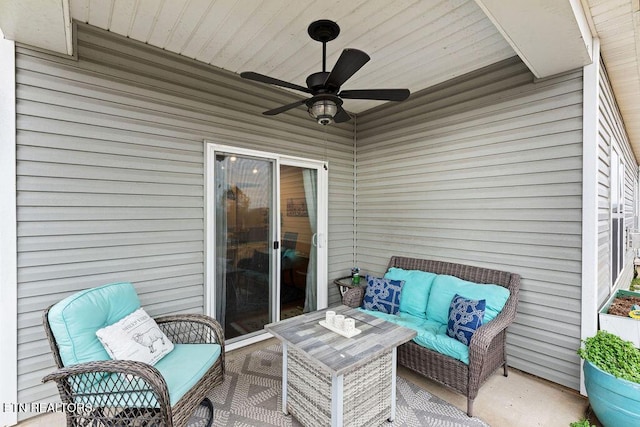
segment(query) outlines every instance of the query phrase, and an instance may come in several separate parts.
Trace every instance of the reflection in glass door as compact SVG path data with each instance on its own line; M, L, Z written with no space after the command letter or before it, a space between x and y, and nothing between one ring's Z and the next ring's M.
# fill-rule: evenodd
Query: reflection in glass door
M280 234L281 247L280 302L280 320L292 317L302 313L317 310L317 216L318 208L317 170L309 168L287 165L280 165Z
M273 272L275 267L273 259L274 167L274 160L228 153L216 152L214 169L215 217L215 316L224 327L226 340L242 336L263 332L263 326L275 320L272 308L273 304Z

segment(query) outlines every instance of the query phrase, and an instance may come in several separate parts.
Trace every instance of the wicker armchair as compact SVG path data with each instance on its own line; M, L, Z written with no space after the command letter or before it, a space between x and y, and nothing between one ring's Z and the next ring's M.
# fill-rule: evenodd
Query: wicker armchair
M208 352L211 348L220 349L219 356L209 368L204 367L199 379L194 376L192 386L176 401L172 403L172 392L167 384L167 380L157 368L146 363L128 360L97 360L65 365L55 333L51 326L49 315L53 305L44 311L43 323L58 370L42 378L43 382L56 381L62 402L66 407L67 426L185 426L199 405L206 405L211 416L208 427L213 419L213 407L206 395L224 380L224 341L222 329L217 321L207 316L194 314L163 316L154 319L159 327L174 345L189 344L201 344L198 351ZM176 360L174 355L172 363L176 365L198 363L191 360ZM202 346L202 344L214 344L214 346Z
M499 315L494 319L478 328L472 337L469 347L469 365L410 341L398 347L398 363L420 374L467 396L467 414L472 417L473 409L473 402L481 386L496 369L503 367L504 377L508 375L506 347L506 329L515 319L520 283L520 275L512 273L460 264L421 259L392 256L387 268L395 267L410 270L418 270L455 276L461 279L481 284L496 284L509 289L510 295ZM343 304L353 307L360 306L364 293L364 287L348 289L343 298Z

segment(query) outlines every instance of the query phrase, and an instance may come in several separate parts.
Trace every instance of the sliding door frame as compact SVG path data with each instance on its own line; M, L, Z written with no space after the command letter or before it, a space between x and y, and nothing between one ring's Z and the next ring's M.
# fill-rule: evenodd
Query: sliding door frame
M273 225L270 237L272 241L280 241L281 230L279 218L281 210L280 201L280 166L284 165L317 170L318 193L317 198L317 274L317 309L327 308L328 302L328 169L326 163L321 161L257 150L238 147L205 140L205 171L204 178L205 226L205 276L204 285L205 313L215 318L215 279L216 275L215 250L215 238L216 232L215 214L216 208L213 193L215 189L215 177L214 172L215 158L216 152L222 152L261 158L274 161L274 199ZM272 279L278 284L276 294L272 304L271 311L279 316L280 270L280 245L272 259L272 268L275 273ZM235 342L226 348L230 350L269 338L271 335L265 332L265 334L255 335L245 340Z
M278 215L281 211L280 200L280 183L279 179L280 167L282 165L302 168L313 169L317 170L317 182L318 186L317 203L317 222L316 245L317 249L316 253L317 271L317 309L322 309L327 307L328 303L328 248L327 244L328 240L328 169L325 162L284 155L280 155L277 162L278 174L278 179L276 191L278 195Z

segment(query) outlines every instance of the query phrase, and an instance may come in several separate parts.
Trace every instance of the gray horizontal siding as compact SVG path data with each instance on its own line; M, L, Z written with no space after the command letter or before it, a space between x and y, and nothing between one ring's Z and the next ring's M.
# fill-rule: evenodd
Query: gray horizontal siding
M624 219L625 235L628 239L628 232L634 228L634 215L637 215L636 208L637 193L635 194L638 177L638 163L632 151L623 121L616 102L604 64L601 62L599 78L599 87L598 96L599 100L598 121L598 227L598 306L603 305L611 293L614 286L628 288L633 275L633 260L634 254L629 245L625 245L625 256L624 267L616 282L612 284L611 261L612 254L611 217L611 152L614 146L622 157L624 168Z
M152 315L204 311L204 139L241 147L329 161L329 278L345 275L353 260L353 130L350 124L321 129L301 108L274 118L263 117L262 111L298 99L287 92L244 81L235 75L82 24L78 32L78 62L18 46L17 55L18 315L18 399L22 402L54 400L58 394L52 385L40 385L41 378L54 367L41 323L42 310L77 290L116 281L133 281L145 307ZM335 287L329 283L330 303L338 300Z
M581 298L582 86L582 73L576 72L537 82L521 61L509 60L416 94L402 104L377 109L358 117L357 136L357 261L364 271L381 274L392 254L466 263L515 272L523 276L517 318L508 335L509 364L525 371L576 389L579 385L579 365L575 350L579 347Z

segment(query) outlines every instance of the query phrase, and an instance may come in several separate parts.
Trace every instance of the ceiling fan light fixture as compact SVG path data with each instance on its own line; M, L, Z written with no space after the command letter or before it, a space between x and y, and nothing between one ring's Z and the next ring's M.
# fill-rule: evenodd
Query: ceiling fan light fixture
M317 124L326 125L330 124L334 122L334 116L337 114L338 108L337 104L334 101L326 99L315 101L309 108L308 111L311 117L317 120Z

